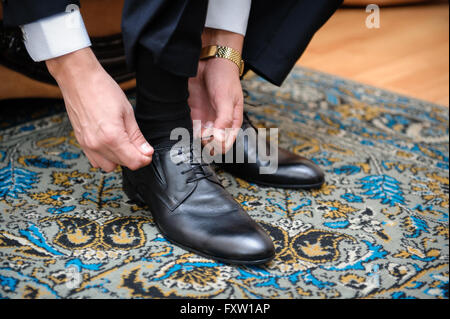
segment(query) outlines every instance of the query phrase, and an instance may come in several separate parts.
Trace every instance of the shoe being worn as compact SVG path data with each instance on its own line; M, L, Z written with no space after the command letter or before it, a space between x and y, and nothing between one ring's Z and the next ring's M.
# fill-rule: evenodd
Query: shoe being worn
M190 146L181 146L171 149L165 149L155 150L151 164L136 171L132 171L123 166L123 189L130 199L147 204L160 231L165 238L177 245L192 252L224 262L235 264L261 264L270 261L274 256L275 251L271 239L263 230L243 209L224 188L209 165L195 158Z
M258 154L257 146L258 144L257 140L265 137L259 136L256 129L251 123L245 112L242 127L243 132L248 129L252 130L256 130L256 140L248 139L241 139L239 146L244 148L244 163L222 163L217 166L234 175L247 181L262 185L284 188L301 188L305 189L320 188L325 180L324 173L315 163L310 160L278 147L278 167L274 174L260 174L260 167L268 165L268 161L261 158ZM228 151L233 153L233 159L236 159L236 151L237 143ZM252 154L255 158L257 163L249 163L249 159ZM266 144L268 150L270 144ZM237 141L240 139L238 135Z

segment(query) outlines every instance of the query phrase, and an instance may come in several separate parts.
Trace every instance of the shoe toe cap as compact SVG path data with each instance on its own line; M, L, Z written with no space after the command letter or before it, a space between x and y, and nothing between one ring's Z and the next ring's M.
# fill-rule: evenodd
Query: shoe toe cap
M310 160L305 159L297 163L294 163L280 166L279 169L280 175L283 175L285 181L291 184L296 185L312 186L317 187L323 184L325 180L325 175L323 171L320 167Z
M262 230L258 229L250 233L238 235L227 238L217 239L222 243L216 243L213 247L221 247L219 254L220 255L229 260L239 263L260 263L267 262L273 258L275 254L275 249L272 241L268 235Z
M267 234L259 234L245 239L242 243L244 250L244 255L247 259L254 260L265 260L273 258L275 254L275 249L272 241Z

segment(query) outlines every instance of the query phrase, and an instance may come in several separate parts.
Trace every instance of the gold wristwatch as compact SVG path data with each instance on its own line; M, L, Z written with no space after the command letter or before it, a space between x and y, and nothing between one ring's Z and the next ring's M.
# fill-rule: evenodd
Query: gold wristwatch
M211 58L215 57L228 59L237 65L239 69L239 76L242 76L244 69L244 62L241 57L241 54L236 50L232 48L224 46L216 45L213 45L202 48L200 56L200 60Z

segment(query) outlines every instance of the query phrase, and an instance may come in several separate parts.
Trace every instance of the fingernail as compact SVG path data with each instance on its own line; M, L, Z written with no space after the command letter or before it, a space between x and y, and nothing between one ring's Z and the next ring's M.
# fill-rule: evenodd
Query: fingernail
M153 148L147 143L143 143L141 146L142 151L145 153L149 153L153 151Z

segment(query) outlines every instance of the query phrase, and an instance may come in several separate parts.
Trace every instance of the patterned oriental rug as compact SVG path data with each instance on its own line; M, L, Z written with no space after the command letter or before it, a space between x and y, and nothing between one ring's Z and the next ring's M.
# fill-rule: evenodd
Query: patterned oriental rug
M0 120L0 205L0 296L4 298L448 298L449 254L448 214L449 210L449 114L446 108L298 67L280 89L255 76L245 80L246 107L257 126L279 127L280 146L313 159L327 172L327 182L320 190L304 191L260 187L223 172L218 173L222 183L234 197L270 234L276 245L276 259L268 265L244 267L225 265L187 252L171 244L160 235L146 210L130 202L122 190L120 171L104 174L90 166L75 139L68 120L60 105L59 112L41 113L33 120L18 124Z

